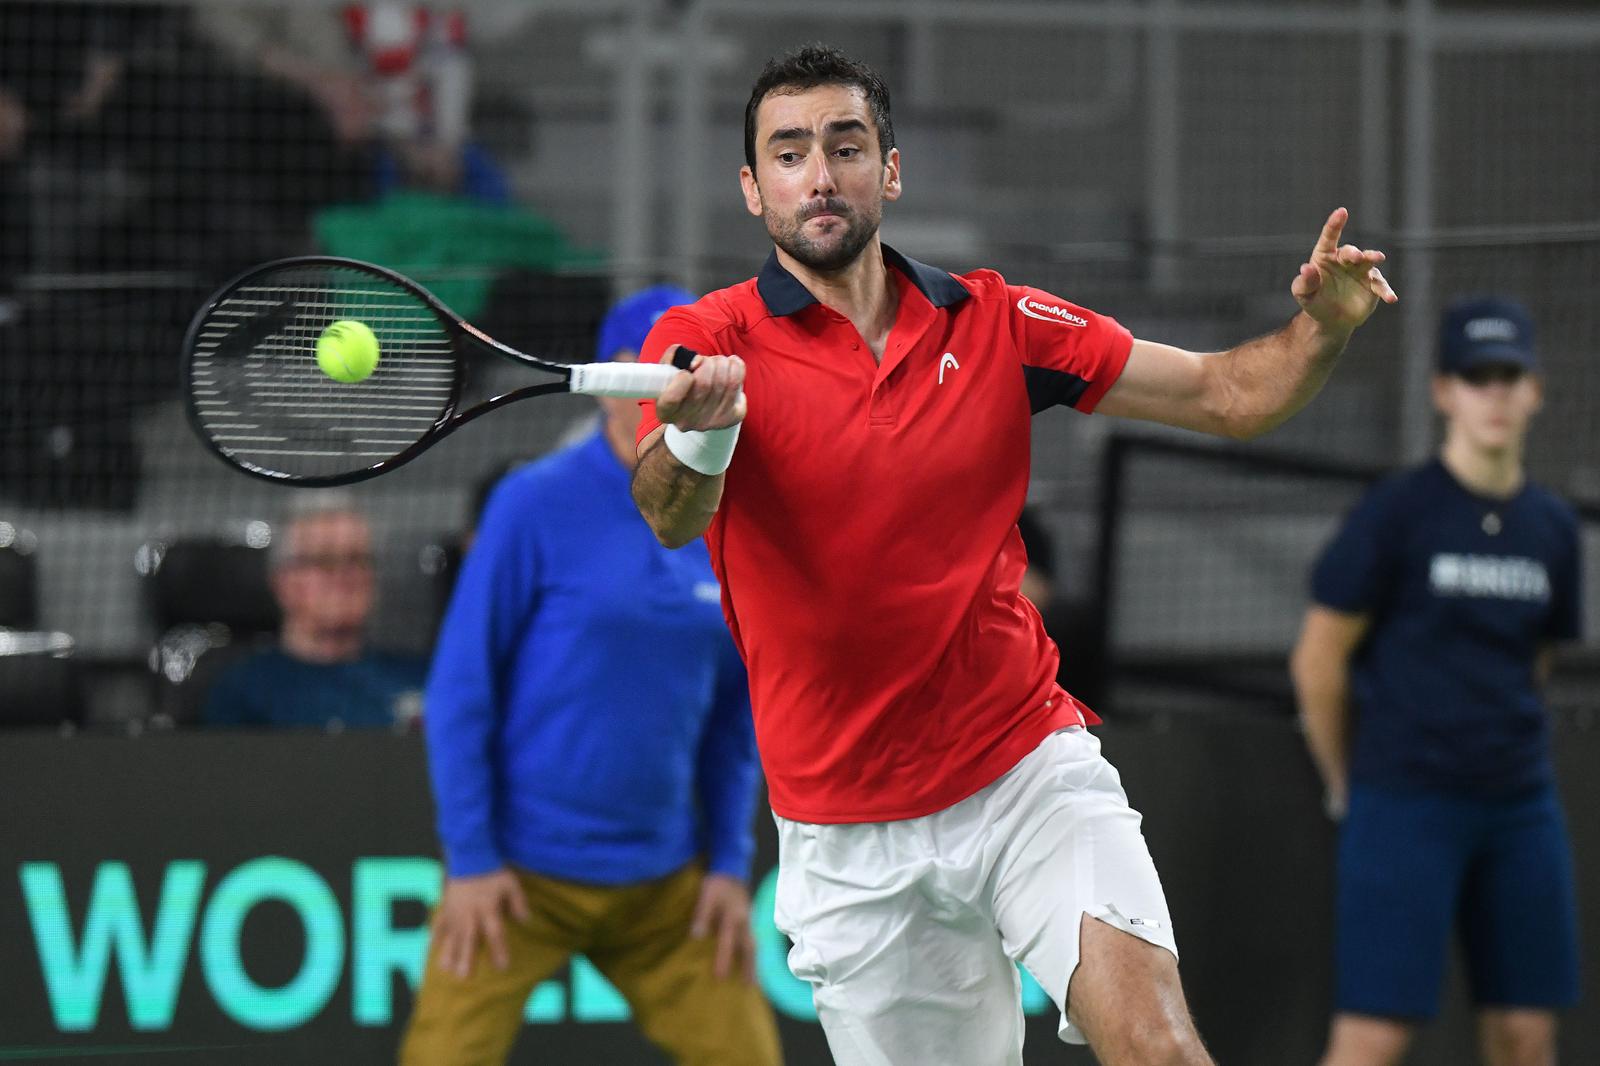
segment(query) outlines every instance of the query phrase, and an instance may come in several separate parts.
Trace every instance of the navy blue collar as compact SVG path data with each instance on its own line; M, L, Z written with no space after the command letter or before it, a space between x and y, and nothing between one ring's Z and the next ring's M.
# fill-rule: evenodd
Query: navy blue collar
M952 306L969 297L969 291L947 272L918 262L902 255L886 245L881 245L885 263L903 273L934 307L940 308ZM769 256L757 279L758 292L770 313L777 316L792 315L817 302L814 296L780 264L775 250Z

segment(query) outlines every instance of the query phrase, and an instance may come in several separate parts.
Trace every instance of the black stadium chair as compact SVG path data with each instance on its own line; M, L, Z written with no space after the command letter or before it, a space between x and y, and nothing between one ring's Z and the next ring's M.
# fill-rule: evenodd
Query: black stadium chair
M268 640L279 629L280 613L269 586L267 551L240 538L197 536L147 542L139 551L135 562L144 584L145 603L158 635L149 657L153 681L154 726L185 726L197 723L207 689L223 666Z
M18 528L7 522L0 521L0 627L22 630L32 630L38 627L38 580L34 550L36 539L32 533Z
M85 706L82 680L72 657L73 641L66 634L56 633L0 630L0 728L73 728L83 723Z
M276 631L280 616L267 579L267 550L241 540L218 537L193 537L148 541L138 552L136 564L144 582L146 605L158 633L164 634L178 625L224 625L236 639Z
M464 549L459 538L445 536L423 545L418 554L418 569L423 581L429 586L432 630L435 636L442 621L464 558Z
M237 641L226 627L215 624L207 626L184 624L174 627L163 634L151 652L150 666L155 676L151 725L160 728L187 727L199 724L206 696L214 682L228 666L261 648L273 646L273 639L265 635L245 636Z
M39 631L39 600L35 534L0 520L0 728L76 727L84 721L85 701L81 674L73 657L74 641L65 633Z

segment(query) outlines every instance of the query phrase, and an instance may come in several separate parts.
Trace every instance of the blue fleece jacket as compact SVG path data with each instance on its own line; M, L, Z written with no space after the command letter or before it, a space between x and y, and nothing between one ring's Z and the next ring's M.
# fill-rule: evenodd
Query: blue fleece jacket
M657 542L630 499L629 475L599 432L580 443L508 474L492 494L466 558L437 644L425 698L425 725L440 834L450 876L474 875L508 864L549 876L597 884L625 884L660 877L703 855L710 871L747 877L753 848L751 825L758 770L745 675L722 618L719 591L703 541L671 552Z

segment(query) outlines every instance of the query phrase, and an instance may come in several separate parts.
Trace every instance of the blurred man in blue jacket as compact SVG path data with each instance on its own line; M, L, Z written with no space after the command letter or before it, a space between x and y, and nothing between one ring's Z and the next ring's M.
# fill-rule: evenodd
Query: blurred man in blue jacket
M440 634L426 694L425 726L447 878L434 919L429 961L401 1054L405 1066L501 1064L515 1039L530 990L581 952L625 995L644 1034L685 1066L774 1066L781 1061L772 1013L755 984L748 886L758 771L745 675L721 616L720 593L703 542L678 552L661 547L631 502L629 488L639 410L635 401L603 399L600 427L575 445L511 472L491 494ZM597 358L632 359L660 313L694 296L660 286L621 301L602 324Z

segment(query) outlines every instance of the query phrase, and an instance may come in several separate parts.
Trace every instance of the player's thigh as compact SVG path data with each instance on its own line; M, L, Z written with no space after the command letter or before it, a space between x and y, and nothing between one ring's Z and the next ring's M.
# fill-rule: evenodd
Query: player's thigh
M590 951L590 959L627 999L642 1032L683 1066L779 1066L781 1058L774 1016L758 985L746 982L741 971L718 979L714 971L717 942L713 935L698 940L688 935L703 875L697 864L634 891L619 921L612 923Z
M931 921L906 926L906 937L864 956L817 948L815 935L796 945L790 963L796 975L813 983L813 1001L837 1066L920 1066L927 1063L972 1063L987 1066L1021 1066L1023 1037L1019 974L991 930L978 927L954 928Z
M1474 829L1472 809L1454 796L1357 786L1352 790L1349 808L1340 830L1336 895L1336 1012L1402 1021L1431 1018L1436 1012Z
M1481 1007L1560 1008L1577 1002L1579 987L1578 930L1573 863L1564 818L1552 787L1522 799L1498 804L1468 868L1460 911L1461 931L1466 949L1474 997Z
M1062 1039L1080 1043L1086 1038L1074 1018L1095 1013L1095 1003L1076 1003L1080 965L1118 965L1119 959L1091 960L1082 955L1085 916L1127 935L1129 951L1141 946L1157 948L1164 958L1152 958L1135 971L1151 979L1171 970L1173 989L1151 989L1151 995L1182 994L1176 987L1177 949L1164 892L1141 830L1141 816L1129 806L1116 771L1099 753L1098 741L1084 730L1070 730L1052 735L1005 780L1003 789L992 797L996 814L993 831L1000 848L995 867L994 916L1007 952L1025 966L1063 1011Z
M1081 917L1081 961L1069 984L1068 1005L1071 1024L1084 1034L1100 1062L1108 1066L1210 1066L1211 1060L1193 1026L1181 987L1176 957L1169 951L1086 914Z
M917 828L910 822L844 826L818 826L779 820L780 868L775 910L776 924L792 941L790 971L812 985L814 1002L835 1062L842 1066L922 1066L929 1063L970 1063L985 1066L1020 1066L1023 1031L1018 974L987 917L937 887L933 852L916 853Z
M438 965L439 938L432 935L421 983L401 1047L401 1066L487 1066L503 1062L521 1027L524 1007L534 987L557 971L586 941L588 929L605 905L604 891L518 872L529 913L528 922L505 919L509 964L506 970L496 969L482 943L478 944L470 974L464 979L445 971Z

